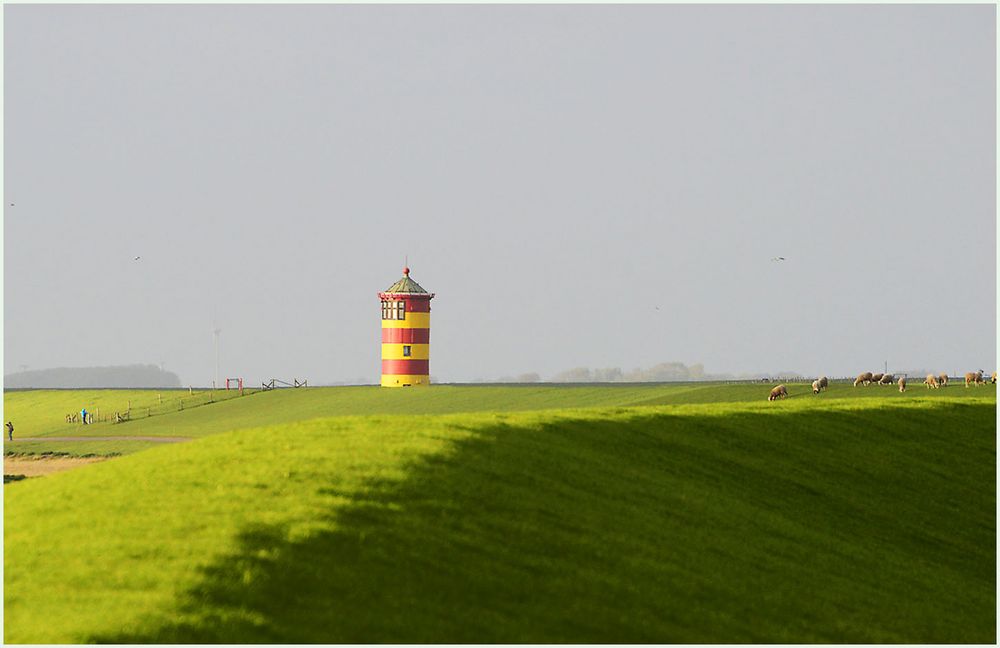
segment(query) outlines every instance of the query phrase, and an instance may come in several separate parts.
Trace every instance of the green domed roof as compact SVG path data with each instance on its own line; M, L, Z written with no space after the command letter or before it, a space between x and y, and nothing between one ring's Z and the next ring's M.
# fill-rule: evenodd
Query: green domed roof
M427 291L414 281L409 278L409 269L404 267L404 276L384 291L386 293L418 293L427 294Z

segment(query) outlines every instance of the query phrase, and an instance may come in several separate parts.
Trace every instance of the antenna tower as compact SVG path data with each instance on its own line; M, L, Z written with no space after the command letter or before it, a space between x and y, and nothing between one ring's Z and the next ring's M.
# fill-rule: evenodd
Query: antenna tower
M213 332L214 336L215 356L215 379L213 383L213 389L218 388L219 382L219 345L221 330L220 328L216 327Z

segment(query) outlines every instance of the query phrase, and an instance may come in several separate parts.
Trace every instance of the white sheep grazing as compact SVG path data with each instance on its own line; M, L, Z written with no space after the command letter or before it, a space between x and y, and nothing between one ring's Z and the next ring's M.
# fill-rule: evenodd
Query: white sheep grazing
M974 373L965 373L965 386L968 387L971 381L976 387L984 383L982 375L982 371L978 371Z
M902 392L900 393L905 392L906 388L906 377L904 376L900 376L898 380L899 391Z
M825 376L823 376L819 378L819 385L821 389L825 389L828 388L828 378Z
M941 373L938 377L938 381L941 387L946 387L948 383L948 377L947 373Z
M871 372L865 372L858 375L854 383L855 387L861 384L867 386L871 381L873 376Z
M819 380L815 380L817 381L813 381L812 386L813 393L816 394L820 393L821 389Z
M884 374L880 380L878 384L885 385L891 385L894 381L894 376L891 374Z
M924 382L928 389L932 388L936 389L939 388L938 378L932 374L928 374Z
M782 384L773 388L770 392L768 399L768 401L773 401L779 398L783 398L787 397L787 391L786 386Z

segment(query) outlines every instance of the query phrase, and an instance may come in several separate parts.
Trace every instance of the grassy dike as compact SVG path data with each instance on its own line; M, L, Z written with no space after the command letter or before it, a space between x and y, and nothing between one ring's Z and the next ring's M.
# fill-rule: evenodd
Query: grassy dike
M994 643L996 616L996 395L969 391L963 398L850 398L764 402L534 412L328 418L218 434L197 441L160 447L71 472L5 485L5 641L9 643L108 642L327 642L805 642ZM236 402L199 408L198 417Z
M158 392L117 390L49 390L8 392L4 394L5 418L15 421L15 438L46 436L175 436L195 438L237 429L284 424L334 416L384 414L436 414L527 411L591 407L628 407L657 405L763 403L773 384L673 383L669 384L647 384L557 385L549 384L503 385L435 385L433 389L384 389L369 386L286 389L237 396L234 391L196 392L190 397L186 392L162 392L162 404L158 404ZM923 400L962 401L973 398L995 398L996 386L973 388L952 387L930 391L913 384L908 392L900 394L894 386L853 387L849 384L835 383L820 395L813 395L808 383L788 383L789 400L772 406L781 407L791 402L816 404L843 399L888 402ZM65 412L80 410L80 402L108 413L123 408L130 400L137 418L124 424L102 423L87 426L64 423ZM155 415L143 419L147 408Z

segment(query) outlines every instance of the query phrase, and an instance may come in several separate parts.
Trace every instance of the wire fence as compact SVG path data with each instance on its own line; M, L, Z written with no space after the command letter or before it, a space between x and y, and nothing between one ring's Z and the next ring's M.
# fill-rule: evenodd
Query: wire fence
M156 393L137 401L127 400L119 406L95 406L86 412L87 422L83 423L82 411L65 414L65 423L78 425L89 424L110 423L115 424L183 411L259 393L259 389L247 388L243 390L209 390L181 392Z

